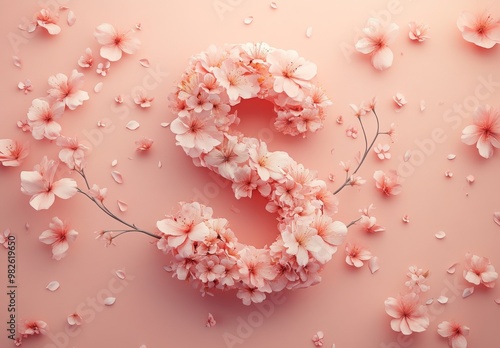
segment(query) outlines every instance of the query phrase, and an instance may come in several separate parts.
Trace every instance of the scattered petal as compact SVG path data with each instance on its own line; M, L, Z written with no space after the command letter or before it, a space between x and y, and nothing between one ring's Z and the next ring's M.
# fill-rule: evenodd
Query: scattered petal
M117 95L115 98L115 102L118 104L122 104L124 100L122 95Z
M93 92L98 93L102 91L103 83L104 82L99 82L95 85L94 90L95 91Z
M272 2L271 1L270 6L272 9L277 9L278 7L276 3L277 2Z
M109 306L113 305L115 303L116 299L115 297L109 297L105 298L103 302L105 304L103 305Z
M398 107L400 108L407 104L407 101L405 97L402 93L397 92L393 97L393 100Z
M432 298L428 299L425 303L426 305L430 305L435 301L433 300L435 299Z
M162 163L160 160L158 163L158 168L162 168Z
M340 125L343 124L343 116L341 115L339 115L336 120L336 123Z
M72 314L71 314L67 317L67 321L70 326L78 326L82 324L82 320L81 316L77 313L76 312Z
M211 327L215 326L216 322L212 314L210 313L208 313L208 317L206 323L206 327L210 328Z
M425 100L421 100L420 103L420 111L423 112L426 108L426 102Z
M137 23L135 26L136 29L140 31L141 29L142 31L142 23Z
M468 297L474 293L474 287L468 287L470 288L465 288L463 291L462 297L465 298L467 298Z
M136 146L137 144L136 150L139 151L147 151L150 149L154 142L153 140L149 138L143 137L135 142Z
M115 159L111 162L111 166L114 167L117 165L118 161Z
M123 280L124 279L126 278L126 274L124 270L117 270L115 273L118 278Z
M24 94L26 94L31 91L32 91L32 85L30 80L28 79L27 79L23 82L19 82L18 85L18 89L24 92Z
M119 208L120 211L123 212L127 211L128 208L128 204L120 200L117 200L117 204Z
M438 297L437 300L440 304L446 304L448 301L449 300L448 297L442 295Z
M170 122L162 122L161 125L164 129L165 128L169 126L170 124Z
M123 178L121 173L117 171L112 171L111 175L115 182L119 183L117 184L122 184L123 182Z
M475 179L476 178L472 175L468 175L466 178L466 181L470 184L474 183Z
M370 270L372 274L379 270L379 268L378 257L374 256L369 261L368 265Z
M454 154L449 154L447 157L448 160L454 160L456 157L456 155Z
M453 177L453 172L449 171L445 171L444 175L446 176L444 177L451 178Z
M447 270L447 273L450 274L454 274L456 270L456 265L457 267L458 263L453 263L455 264L450 265Z
M412 153L411 150L407 150L404 155L403 160L404 158L404 162L408 162L411 157Z
M23 67L22 66L22 64L20 58L18 56L14 56L12 57L14 66L18 67L19 68Z
M100 120L97 122L97 127L104 128L106 127L106 123L104 121Z
M408 223L410 222L409 215L405 214L402 219L402 220L404 223Z
M29 231L30 225L27 221L25 224L25 228L27 231L28 229Z
M435 236L437 239L441 239L445 238L446 234L444 231L438 231L435 235Z
M150 63L149 60L144 58L145 59L140 59L139 62L141 66L148 68L150 67Z
M308 26L306 30L306 33L305 34L307 38L310 38L312 36L313 32L313 28L312 26Z
M495 299L495 303L499 305L500 305L500 298L496 298L498 299Z
M249 16L245 18L243 22L244 22L244 24L248 25L252 23L254 18L252 17L254 16Z
M55 291L60 287L60 283L57 281L52 281L45 287L50 291Z
M130 130L134 130L138 129L140 125L137 121L133 120L132 120L127 123L126 128Z
M335 175L331 173L328 175L328 180L331 182L335 182Z
M74 25L76 21L76 17L74 12L71 9L67 14L67 22L69 26L73 26Z
M493 219L496 224L500 226L500 212L495 212L493 215Z

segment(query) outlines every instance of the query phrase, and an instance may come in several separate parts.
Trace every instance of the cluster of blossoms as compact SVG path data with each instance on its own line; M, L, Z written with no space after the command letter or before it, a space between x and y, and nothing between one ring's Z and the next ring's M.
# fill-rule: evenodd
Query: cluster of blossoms
M277 112L276 129L285 134L304 136L321 128L324 115L323 108L331 103L322 91L310 82L316 73L316 65L298 56L298 52L275 49L265 44L230 45L220 50L214 47L194 57L177 90L171 97L172 106L178 116L171 124L171 129L176 135L177 142L198 166L206 167L230 181L236 198L251 197L255 190L268 199L267 210L278 215L278 229L280 233L272 245L259 249L239 243L225 220L213 218L211 209L196 202L182 203L178 213L158 222L157 227L163 233L157 247L174 256L170 268L179 279L188 279L199 283L204 292L214 288L239 290L237 295L246 304L263 301L268 292L309 286L320 281L318 273L324 264L329 261L346 234L346 226L330 217L337 209L336 200L324 181L317 179L317 175L292 159L285 151L268 151L266 143L256 139L246 137L229 127L238 122L237 114L230 109L242 100L256 97L272 101Z

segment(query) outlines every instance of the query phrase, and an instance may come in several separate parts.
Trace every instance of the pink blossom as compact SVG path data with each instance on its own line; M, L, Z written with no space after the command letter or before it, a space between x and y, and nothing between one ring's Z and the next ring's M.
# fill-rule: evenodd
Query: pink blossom
M89 191L89 194L94 198L101 202L105 199L107 192L107 188L103 188L101 189L98 185L94 184L93 185Z
M355 48L360 52L364 54L370 54L372 65L379 70L384 70L390 67L393 62L393 51L388 47L395 39L399 30L398 24L392 23L384 27L380 20L375 18L369 18L366 26L362 30L364 36L355 44Z
M473 124L468 126L463 129L461 138L462 142L468 145L476 145L480 155L485 158L490 158L494 152L494 148L500 148L500 109L491 107L490 105L482 105L476 109L473 115Z
M102 62L98 63L96 71L96 73L104 77L107 76L108 73L111 65L110 61L107 61L103 63Z
M246 145L238 141L237 137L228 135L226 135L222 144L221 144L208 153L204 160L208 167L217 168L220 175L227 179L233 179L239 164L247 161L249 156Z
M89 99L89 95L86 91L80 90L84 82L84 74L80 73L74 68L69 78L64 74L59 73L48 78L48 83L52 88L47 91L49 95L59 101L61 101L71 110L75 110L79 106L83 104L83 102Z
M394 331L399 332L405 335L409 335L415 332L423 332L429 327L429 318L427 315L427 308L419 303L419 296L411 291L409 294L401 295L397 298L388 297L385 301L385 309L388 315L392 317L391 323L391 327Z
M216 321L214 317L210 312L208 315L208 316L206 324L206 327L212 327L216 325Z
M369 233L376 233L385 231L384 227L377 224L376 222L376 218L373 216L362 215L358 223L363 230Z
M0 234L0 245L3 245L7 250L8 246L9 237L11 234L11 233L10 229L7 229L3 231L4 232Z
M388 196L397 195L401 192L402 188L401 184L399 182L399 177L396 171L392 170L386 173L381 170L379 170L374 173L373 177L375 181L376 187L378 190Z
M261 179L256 171L251 169L249 166L244 166L236 169L234 173L232 188L234 192L237 199L239 199L243 197L247 197L251 198L253 190L258 189L261 194L265 197L269 195L271 191L270 185Z
M186 150L194 149L193 155L198 155L202 153L207 153L222 142L222 135L212 123L211 116L209 111L204 111L200 113L189 114L186 116L180 116L173 121L170 125L171 130L176 135L177 145L181 146Z
M468 335L470 330L467 326L454 322L442 321L438 326L437 332L441 336L448 339L449 346L452 348L467 348L467 343L466 336Z
M39 26L47 30L47 32L51 35L56 35L60 33L61 32L61 28L56 24L58 20L58 15L53 13L48 9L42 9L35 15L36 17L36 22L37 26Z
M411 21L409 24L409 37L410 39L418 42L422 42L429 38L428 34L427 33L429 29L428 25Z
M28 79L27 79L23 82L19 82L18 85L18 89L24 92L24 94L27 94L32 91L33 86L32 85L30 80Z
M145 91L144 90L140 90L139 92L134 95L133 99L135 103L136 104L143 108L149 108L151 105L151 103L154 99L154 97L149 97Z
M65 257L68 251L70 242L74 242L77 236L78 236L78 232L72 229L70 229L68 225L62 221L57 217L53 217L52 221L49 225L49 229L44 231L39 237L39 239L43 244L51 245L52 249L53 259L60 260Z
M405 97L402 93L397 92L393 97L393 100L397 107L401 108L402 107L407 104L407 101Z
M346 129L346 136L355 139L358 137L358 131L356 127L352 126Z
M222 276L226 269L220 262L219 258L214 255L208 255L201 259L201 261L196 265L196 269L198 272L198 279L205 283L210 282L217 280Z
M143 137L135 142L135 143L137 146L136 150L139 151L143 151L141 152L147 151L151 148L154 142L152 139L145 137Z
M17 126L17 127L21 129L24 132L31 132L31 127L28 122L28 120L20 120L16 122Z
M30 204L35 210L47 209L53 204L56 196L63 199L70 199L77 191L77 185L75 180L68 178L63 178L56 181L55 176L58 167L58 163L52 160L49 161L45 156L39 165L35 166L34 171L21 171L21 190L24 194L33 196L30 199Z
M379 159L382 160L387 159L391 159L390 146L389 144L385 144L383 145L379 143L378 145L374 147L374 151Z
M90 48L86 48L84 55L81 56L78 61L78 65L83 68L89 68L93 66L93 56L92 51Z
M319 252L323 245L323 240L317 233L316 229L312 228L308 220L301 221L297 220L291 223L291 225L287 225L287 229L281 233L287 253L295 256L299 265L304 267L309 261L309 252Z
M285 152L281 151L269 152L267 149L267 144L260 141L259 145L249 148L250 162L250 167L255 170L257 170L258 175L263 181L267 181L271 178L276 180L283 177L283 168L287 167L291 160L290 156Z
M62 148L59 153L59 159L68 166L69 169L74 169L79 170L83 168L85 164L85 156L89 149L84 145L78 142L78 138L71 138L63 136L59 136L56 141L57 146L63 147Z
M250 286L258 289L262 289L266 287L267 282L273 280L277 275L277 270L272 261L269 253L263 249L256 249L252 245L241 250L239 253L240 258L237 262L242 280Z
M46 99L38 98L33 100L27 115L28 119L28 125L30 126L33 137L38 140L45 138L53 140L60 136L61 126L56 122L63 114L65 105L63 103L58 101L52 102Z
M14 167L19 166L28 155L29 153L29 143L22 144L16 140L6 139L0 139L0 161L3 166L7 166Z
M498 274L495 270L494 266L490 263L489 259L485 257L481 257L468 252L465 256L466 261L465 265L465 269L463 274L465 279L470 283L476 285L483 284L489 288L493 288L498 277Z
M256 96L260 89L258 82L258 76L254 74L249 74L248 70L232 61L232 60L227 59L222 62L221 67L214 68L213 73L220 85L226 89L227 94L231 102L237 101L240 97L246 99L252 98Z
M353 266L357 268L364 266L364 261L369 261L372 257L371 252L367 249L358 245L352 244L347 242L345 248L346 252L346 256L345 260L348 265Z
M132 36L132 31L122 32L116 30L111 24L105 23L98 26L93 34L99 43L99 44L103 45L100 49L100 56L112 62L120 60L122 56L122 52L129 54L132 54L136 52L140 46L140 40L137 38Z
M76 312L74 312L67 317L67 321L69 325L74 326L78 326L82 324L82 317Z
M296 50L286 50L276 49L268 54L267 58L267 62L270 63L269 72L275 77L273 89L278 93L284 92L291 98L300 98L301 88L310 86L310 81L317 73L317 67L314 63L307 61L302 57L301 58Z
M323 341L324 335L323 331L319 331L313 336L312 340L315 346L318 347L322 347L323 345Z
M244 305L249 305L253 303L260 303L264 301L266 297L265 293L261 291L256 288L244 287L246 288L240 288L237 293L237 298L241 299Z
M427 279L429 272L418 268L415 266L411 266L406 276L410 279L405 282L405 286L407 286L410 291L417 293L421 292L425 292L429 290L430 286L426 284Z
M351 175L349 178L349 185L352 186L360 186L366 183L366 180L361 177L362 176L355 175Z
M45 334L47 333L48 327L47 323L41 320L25 320L21 322L19 329L19 333L25 338L32 335Z
M500 43L500 21L494 18L489 14L485 12L477 15L465 11L458 17L457 24L458 28L461 32L464 39L465 40L483 48L492 48L495 44Z

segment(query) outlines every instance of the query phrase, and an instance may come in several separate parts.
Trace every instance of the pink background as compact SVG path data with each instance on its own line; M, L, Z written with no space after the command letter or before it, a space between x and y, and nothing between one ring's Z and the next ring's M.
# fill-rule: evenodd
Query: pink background
M53 38L39 30L25 37L16 27L44 5L53 5L58 1L1 2L0 37L2 41L0 96L2 111L0 137L31 141L31 153L20 168L0 168L0 231L9 227L17 239L17 319L40 319L49 323L50 335L26 339L24 347L174 347L314 347L311 338L319 329L325 332L324 346L349 347L446 347L448 342L437 334L437 325L444 320L456 320L470 327L469 347L500 347L498 332L500 308L493 300L500 297L500 290L478 287L472 296L462 300L464 255L468 251L487 257L500 271L500 228L492 220L493 211L500 211L499 154L486 161L473 148L460 143L461 130L471 122L470 111L462 118L453 107L469 108L476 102L500 106L500 46L486 51L464 41L455 25L460 12L487 10L500 17L500 3L493 1L413 1L409 0L321 1L277 1L278 9L271 9L269 0L141 1L85 1L57 0L75 12L78 21L68 28L65 11L60 14L61 33ZM260 246L275 240L275 217L265 212L263 199L235 200L229 187L205 170L195 167L176 144L172 133L159 125L175 118L167 107L167 98L186 67L189 57L215 44L264 41L275 47L295 50L318 65L318 80L332 100L324 130L306 139L286 137L271 131L272 105L255 100L239 105L242 131L267 141L271 150L284 150L326 181L330 173L344 177L338 161L352 160L363 145L361 136L354 140L345 136L347 126L358 126L349 105L378 96L377 110L384 130L393 122L397 125L397 141L391 145L392 159L380 162L372 152L359 174L369 182L361 188L347 188L339 194L340 210L337 218L347 223L359 216L357 211L373 202L378 222L386 227L386 232L369 236L356 226L350 227L346 241L362 243L380 258L380 270L372 275L366 264L361 270L346 265L343 246L323 271L323 282L308 289L286 292L262 310L242 305L232 292L204 298L187 284L171 278L162 268L166 259L147 236L129 235L118 239L114 248L95 240L94 230L120 227L79 194L69 201L58 200L49 211L34 211L20 190L19 170L30 170L44 156L57 157L57 146L46 141L38 142L16 128L16 121L24 118L33 98L45 95L48 76L60 73L69 74L87 47L92 47L97 64L98 45L93 36L94 27L105 22L128 29L142 22L142 31L135 33L143 43L138 53L113 64L105 79L90 70L85 71L85 87L91 98L81 107L62 116L63 133L87 141L92 150L86 171L91 181L109 189L107 201L118 215L144 229L155 231L155 222L176 209L176 202L197 199L214 207L215 216L228 218L241 241ZM403 290L406 272L411 264L430 271L428 298L449 297L449 303L429 305L430 323L428 331L405 338L391 330L383 301ZM402 30L392 47L395 54L393 67L383 72L375 71L367 57L353 51L353 42L369 16L397 23ZM65 259L52 261L50 248L37 240L53 216L59 216L80 233ZM376 191L371 177L376 169L397 169L404 178L402 195L386 199ZM120 93L128 98L142 85L155 99L151 108L142 109L132 104L115 105L114 97ZM420 45L407 39L409 21L429 23L431 38ZM14 346L6 338L7 296L0 295L1 347ZM68 336L66 316L78 309L86 315L84 325ZM145 135L156 141L148 154L137 155L134 142ZM391 98L397 92L404 93L409 103L397 113ZM1 286L7 282L7 251L0 250ZM26 96L15 86L29 77L34 90ZM124 174L124 184L116 184L109 175L114 168ZM111 294L118 299L113 306L104 308L100 301ZM44 288L54 279L62 285L55 293ZM128 212L119 213L116 199L129 203ZM205 322L210 311L218 325L206 329ZM124 127L132 119L142 124L135 132ZM119 282L113 271L124 269L129 277ZM213 4L229 4L225 13L217 13ZM22 70L13 66L12 55L22 58ZM447 267L459 261L455 275L446 274ZM99 95L92 90L99 80L105 84ZM137 60L148 58L152 67L144 69ZM489 79L495 82L489 89L477 86ZM447 233L443 241L433 237L440 229ZM407 149L414 153L406 164L402 158ZM470 186L464 178L471 173L477 180ZM108 129L96 128L97 121L106 120ZM313 37L305 37L307 26L313 26ZM242 23L246 16L254 16L252 25ZM345 116L343 126L334 122L339 115ZM425 100L428 108L420 112L420 100ZM404 214L409 214L410 224L401 222ZM451 152L458 156L452 162L446 158ZM453 171L453 178L445 178L445 170ZM234 344L226 345L225 338L232 337ZM334 191L339 181L329 184ZM391 142L381 136L380 143ZM119 165L110 167L115 158Z

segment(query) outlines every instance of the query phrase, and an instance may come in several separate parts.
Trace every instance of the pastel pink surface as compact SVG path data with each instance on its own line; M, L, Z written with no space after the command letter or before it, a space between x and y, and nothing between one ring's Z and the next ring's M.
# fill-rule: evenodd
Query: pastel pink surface
M500 297L498 286L490 290L480 286L468 299L462 299L462 290L470 286L462 277L467 252L487 257L500 270L500 230L491 217L500 209L498 175L500 168L500 153L485 161L474 147L460 142L461 130L472 122L471 106L478 102L500 108L499 45L487 51L463 40L455 22L463 10L478 12L486 8L500 18L500 5L489 2L446 1L437 7L430 1L391 0L355 2L322 2L282 1L272 10L269 1L212 1L182 2L129 1L83 2L56 0L0 4L2 44L0 98L3 107L0 137L32 142L30 153L19 168L0 167L0 232L9 227L17 240L17 319L42 319L49 324L49 335L27 338L23 347L153 347L176 346L233 347L313 347L312 335L323 330L325 346L350 347L446 347L448 342L437 334L437 325L443 321L456 321L469 327L468 343L476 348L500 346L496 333L500 307L493 301ZM372 275L366 264L358 270L345 264L344 244L322 272L323 281L314 287L281 294L265 305L243 306L233 293L215 293L215 297L202 297L189 285L172 278L163 269L165 257L147 236L131 235L116 239L116 246L105 248L101 241L96 241L94 231L120 227L79 194L68 201L57 200L49 211L34 211L20 190L19 170L30 170L45 155L57 159L57 146L47 141L37 142L16 127L17 120L24 119L33 99L44 95L49 88L47 78L58 73L69 75L75 67L86 75L83 89L89 92L90 100L61 118L64 134L85 140L91 149L86 172L92 182L108 188L107 200L118 216L154 232L156 221L175 211L178 201L199 200L212 206L216 217L226 217L242 242L262 247L276 239L276 217L264 211L264 198L235 200L229 185L207 170L197 168L175 143L174 134L159 124L174 120L166 101L186 67L189 57L206 49L211 44L240 43L263 40L274 47L295 50L318 66L318 80L335 105L328 107L325 128L305 139L280 135L272 129L273 106L259 100L243 101L237 108L242 121L238 129L267 142L271 151L283 150L327 181L330 173L339 178L329 188L336 190L344 173L338 162L352 160L364 145L360 132L357 139L345 137L346 128L359 125L349 105L378 96L377 112L384 130L396 123L397 142L381 137L378 141L391 144L392 158L381 161L372 152L358 174L368 181L362 188L347 188L340 193L340 213L335 217L347 223L359 216L358 210L374 203L377 221L386 231L369 235L356 226L350 226L346 241L363 245L378 257L380 269ZM404 337L390 329L390 318L384 311L384 300L403 291L406 272L411 265L430 270L429 289L422 297L436 299L429 309L430 323L428 331ZM354 44L368 17L399 24L400 33L391 47L394 53L393 65L383 73L373 68L368 57L354 51ZM143 43L137 52L113 63L106 77L96 74L99 47L92 33L102 22L129 29L141 22L143 29L134 33ZM53 36L38 30L28 36L16 28L45 4L68 6L76 15L76 22L71 27L66 24L67 10L60 13L61 33ZM53 261L50 247L37 240L55 215L68 222L79 234L64 260ZM386 198L376 190L372 176L375 171L396 169L404 178L401 195ZM133 96L141 85L154 99L148 109L131 103L115 104L116 95ZM418 44L408 39L408 22L427 22L430 39ZM12 346L4 329L8 318L6 294L0 296L1 346ZM78 67L77 61L89 46L94 54L94 66L88 70ZM76 311L84 318L75 332L68 329L67 317ZM0 276L4 285L7 279L7 252L0 248ZM148 152L138 153L135 142L144 137L155 140ZM393 96L400 91L409 102L396 112ZM25 95L16 84L29 78L34 88ZM113 169L123 174L123 184L117 184L111 176ZM44 288L55 279L61 284L54 293ZM212 313L217 323L211 328L205 327L208 313ZM112 307L99 304L107 297L117 297ZM12 65L12 55L21 57L22 69ZM132 131L125 126L134 119L141 127ZM454 262L459 262L455 275L445 272ZM120 212L116 200L128 203L126 212ZM114 272L125 269L127 277L122 280ZM94 93L94 86L102 80L102 92ZM437 303L438 296L448 296L447 304ZM408 162L402 160L407 149L413 153ZM440 241L434 235L443 230L447 236ZM476 178L472 185L464 179L471 174ZM250 25L243 24L247 16L255 17ZM344 119L343 126L334 122L340 114ZM310 38L305 35L309 26L315 28ZM420 111L420 100L426 100L426 110ZM367 119L367 130L373 132L373 123ZM99 120L107 124L107 128L96 127ZM404 215L409 214L410 223L401 222ZM453 161L446 158L451 152L457 155ZM139 64L146 57L150 67ZM446 178L444 172L453 171L453 177Z

